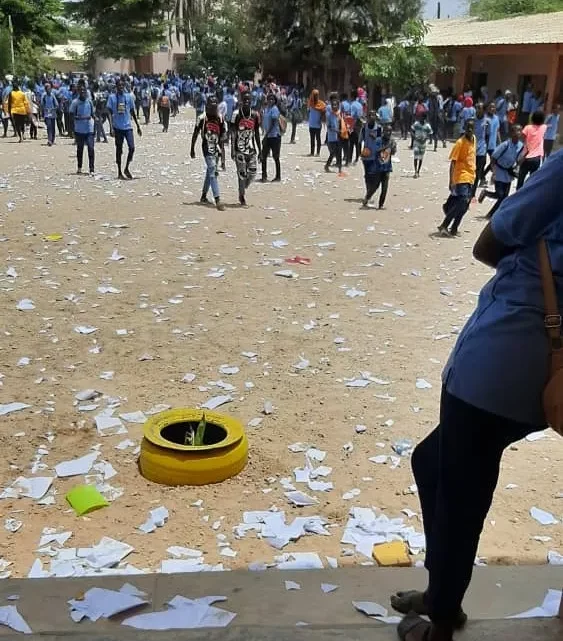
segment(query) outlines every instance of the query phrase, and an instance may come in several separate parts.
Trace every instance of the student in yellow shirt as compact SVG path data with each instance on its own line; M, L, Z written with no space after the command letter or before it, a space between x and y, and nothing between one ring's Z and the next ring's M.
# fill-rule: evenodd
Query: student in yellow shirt
M468 209L472 196L472 188L476 174L476 141L474 133L475 127L474 120L466 120L464 134L456 142L450 154L450 178L449 183L450 195L442 207L445 217L438 229L441 235L448 237L457 236L460 223Z
M20 89L19 84L14 81L13 84L13 88L9 95L8 102L8 111L13 121L14 128L19 137L19 142L21 143L25 135L25 130L28 113L31 111L31 107L24 93Z

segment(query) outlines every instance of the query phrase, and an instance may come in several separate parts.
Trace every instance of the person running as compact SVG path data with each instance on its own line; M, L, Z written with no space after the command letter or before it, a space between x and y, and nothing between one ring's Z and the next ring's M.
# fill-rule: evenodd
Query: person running
M450 195L442 208L445 216L437 230L444 236L457 236L460 224L469 207L472 196L472 191L476 176L476 153L475 124L473 120L466 120L464 130L464 135L457 140L449 156L450 161L449 184Z
M242 94L240 108L233 115L233 125L234 135L231 152L237 168L239 191L239 202L243 207L247 207L246 196L246 191L255 178L257 171L257 157L261 156L260 123L260 118L258 113L251 108L251 95L248 91Z
M545 122L547 128L544 137L544 157L547 159L553 151L554 144L558 134L560 117L559 113L560 105L554 103L552 107L552 113L547 116Z
M490 122L486 115L483 103L479 102L476 107L476 116L474 122L474 131L476 142L476 166L475 179L471 193L471 198L474 198L479 184L484 181L484 173L487 157L487 149L489 137Z
M416 119L411 128L413 142L412 143L414 162L414 178L419 178L423 160L426 150L426 144L433 134L431 126L426 122L427 114L426 108L422 110L419 110Z
M387 124L383 126L382 136L376 136L374 140L369 133L362 154L363 158L365 150L369 150L369 157L366 153L366 161L372 160L368 169L367 162L365 162L366 174L366 194L362 202L363 207L368 207L369 202L373 197L381 185L381 191L379 199L379 210L384 208L389 183L390 175L392 171L392 157L396 152L397 146L395 141L392 136L393 128L391 124Z
M544 136L547 129L545 122L545 114L541 111L532 112L531 119L531 123L526 125L522 131L522 136L524 140L524 153L521 159L521 164L518 175L516 190L519 190L523 185L527 177L539 169L543 159L544 147Z
M95 114L95 108L91 99L87 98L87 90L83 83L79 88L79 96L71 102L70 111L74 120L74 131L76 143L77 155L77 174L81 174L83 165L84 147L86 144L88 150L89 170L91 177L95 172L94 126Z
M8 100L8 112L13 122L16 133L19 138L20 144L25 138L25 131L27 116L28 112L31 110L31 106L28 101L23 91L21 91L18 83L14 81L12 86L12 90L9 95Z
M276 173L272 182L281 182L281 166L280 159L281 143L280 112L277 106L277 99L274 93L270 93L267 98L267 107L264 112L263 122L264 138L262 145L262 175L261 182L267 182L267 163L269 154L271 151L275 165Z
M321 133L322 123L325 115L326 107L326 103L319 98L319 92L317 89L313 89L308 101L308 122L310 137L310 152L309 156L319 156L321 148Z
M118 170L118 179L123 180L127 179L131 180L133 177L130 172L130 165L133 159L135 150L135 144L132 124L132 120L134 121L137 129L137 134L141 137L142 131L136 116L135 109L135 102L133 97L129 92L125 92L123 80L119 78L116 84L116 93L111 94L108 99L107 107L111 123L115 138L116 156L116 162ZM127 142L128 152L126 163L124 171L122 171L122 161L124 140Z
M218 164L226 132L225 124L218 113L218 102L215 95L210 95L206 102L206 111L198 118L192 137L190 157L196 159L195 145L200 134L202 139L202 150L206 167L206 171L200 203L209 204L207 195L210 188L211 188L217 210L224 211L226 207L221 203L218 179Z
M327 139L329 152L329 156L325 166L325 172L330 173L330 167L333 161L336 161L339 176L342 176L342 144L343 140L347 140L348 133L340 109L340 103L338 98L335 94L331 99L330 105L327 109L326 115L327 131Z
M495 190L494 192L484 189L479 196L479 204L487 197L496 199L496 203L486 216L490 220L502 203L509 195L512 181L515 176L515 170L519 158L523 149L522 134L521 126L517 124L511 125L510 138L498 145L493 154L491 160Z
M163 128L163 134L168 132L172 105L172 93L170 90L168 83L166 83L163 88L162 92L160 94L158 101L159 112Z
M55 144L57 111L59 107L58 101L53 93L51 84L46 82L45 91L41 99L41 108L47 132L47 145L51 146Z

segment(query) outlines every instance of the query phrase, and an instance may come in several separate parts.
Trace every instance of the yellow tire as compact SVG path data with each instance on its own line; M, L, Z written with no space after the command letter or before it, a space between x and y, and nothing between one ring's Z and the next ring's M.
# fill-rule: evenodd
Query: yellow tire
M139 461L139 466L142 476L153 482L170 486L191 485L204 485L221 482L241 472L246 465L248 454L248 442L242 424L234 418L212 412L192 409L175 409L160 413L152 417L145 423L144 432ZM211 438L213 442L200 446L183 445L177 437L181 432L184 423L197 424L202 418L204 413Z

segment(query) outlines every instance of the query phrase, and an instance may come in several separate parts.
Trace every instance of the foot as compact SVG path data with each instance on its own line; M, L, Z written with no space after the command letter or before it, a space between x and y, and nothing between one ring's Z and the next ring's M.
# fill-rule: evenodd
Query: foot
M93 169L92 168L89 172L90 177L94 177L95 175L95 170Z
M401 641L453 641L453 630L451 626L439 624L432 624L414 613L410 613L399 624L397 628L398 635Z
M268 180L267 176L262 176L260 180L260 182L265 183L269 182L268 181Z
M215 205L217 210L223 212L221 211L225 211L225 207L221 202L219 198L215 199Z
M281 182L281 177L278 176L271 180L273 181L270 182L274 183L277 182Z
M320 151L316 153L316 157L319 157L320 155Z
M78 168L76 173L77 175L81 175L82 173L82 169L80 168Z
M308 157L314 157L315 154L313 153L315 152L308 154Z
M326 173L330 173L330 167L327 165L325 165L324 170Z
M119 172L118 175L118 179L121 180L127 180L125 176L124 176L122 172Z
M479 195L478 200L479 204L483 204L482 203L486 197L486 191L484 188Z
M202 195L199 202L201 203L199 204L210 204L210 202L206 195Z
M243 195L239 195L239 203L243 208L247 208L248 206L244 196Z
M419 174L416 172L415 171L414 178L414 179L418 179L419 178Z
M365 197L362 201L362 207L364 208L368 208L368 201Z
M418 615L424 616L428 615L428 611L425 600L425 593L421 591L412 590L408 591L400 591L391 596L391 606L398 612L404 614L414 613ZM467 616L461 609L454 623L455 628L460 629L467 623ZM445 230L445 227L439 226L439 231Z
M133 177L128 167L126 167L124 171L124 176L125 174L126 179L131 180L133 179Z

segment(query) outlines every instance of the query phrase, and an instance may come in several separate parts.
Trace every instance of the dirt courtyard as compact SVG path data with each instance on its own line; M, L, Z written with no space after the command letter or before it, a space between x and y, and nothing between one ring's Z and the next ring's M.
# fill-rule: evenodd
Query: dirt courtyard
M105 508L80 518L69 508L64 495L85 477L55 478L45 506L30 498L0 500L2 527L9 518L23 523L15 532L0 528L0 557L14 577L26 576L38 557L48 567L49 556L37 552L44 527L73 533L65 547L88 548L107 535L136 548L126 561L138 569L157 572L171 545L202 550L208 563L236 569L260 561L269 563L282 552L316 552L346 565L369 561L339 542L351 507L374 507L391 518L400 517L421 532L420 508L407 455L396 465L370 462L374 456L395 455L392 446L404 438L417 443L437 424L441 370L491 271L473 260L470 249L484 223L481 218L491 203L472 206L456 239L433 238L447 187L447 150L427 151L420 180L413 180L411 153L400 141L385 211L359 209L364 180L361 166L351 168L347 177L323 173L323 159L308 158L308 132L300 127L298 145L282 144L282 184L253 184L247 195L250 209L238 208L235 167L231 160L219 178L226 212L200 205L203 164L199 143L197 160L189 160L192 110L173 120L167 136L156 123L144 129L132 168L135 181L116 182L113 143L96 145L96 178L75 175L75 149L67 138L48 149L44 140L17 145L12 138L0 141L0 404L25 403L31 407L0 417L0 492L18 477L55 476L54 465L88 454L94 445L118 473L106 482L123 493ZM220 394L231 394L233 401L217 410L238 418L246 427L251 448L248 467L237 477L214 487L170 488L149 483L138 474L136 449L142 437L142 424L124 420L128 433L101 437L93 418L111 404L117 416L164 406L193 408ZM550 549L563 554L563 441L547 430L543 438L519 443L506 453L495 501L488 518L478 553L489 562L545 563ZM278 551L251 533L239 540L232 535L245 510L267 510L275 504L290 521L297 516L319 515L327 519L331 536L306 536ZM287 449L297 441L327 452L323 465L331 467L332 492L314 492L295 482L293 470L304 466L304 454ZM293 508L284 496L283 477L320 501L313 507ZM138 530L150 511L161 505L169 509L169 521L150 535ZM541 526L529 513L533 506L551 513L560 523ZM103 396L78 401L76 395L91 388ZM376 379L361 387L346 386L363 375ZM285 258L308 257L311 265L287 264ZM281 270L292 270L296 279L274 275ZM220 373L224 364L240 370L235 374ZM221 555L227 543L236 555ZM262 413L269 400L274 412ZM78 327L96 330L79 334Z

